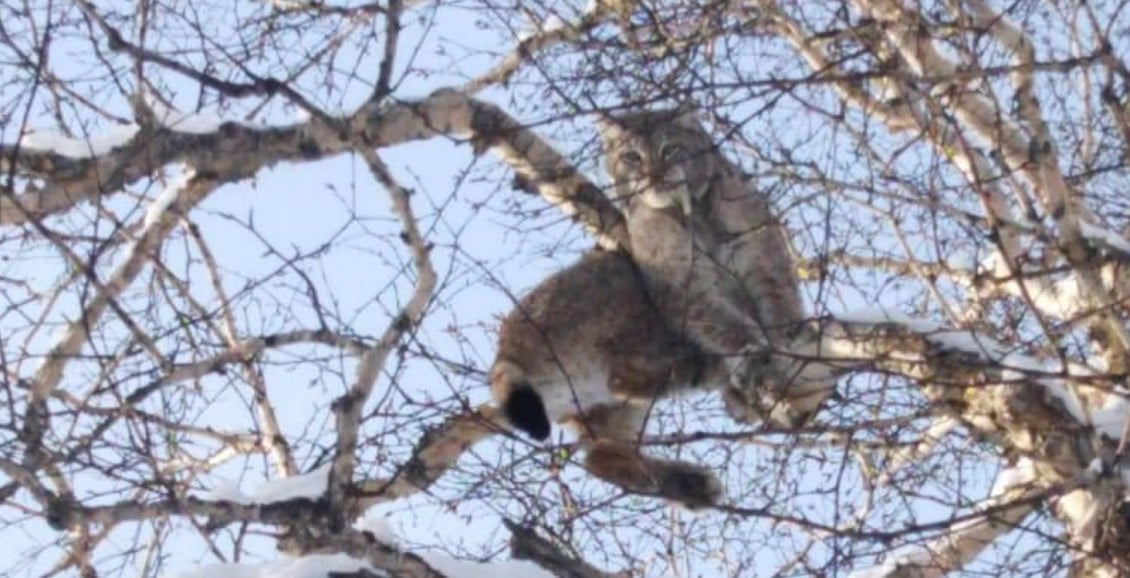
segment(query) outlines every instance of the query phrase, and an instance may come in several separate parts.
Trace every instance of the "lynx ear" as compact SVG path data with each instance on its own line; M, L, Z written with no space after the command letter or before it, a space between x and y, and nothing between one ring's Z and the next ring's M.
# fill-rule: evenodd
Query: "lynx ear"
M596 120L596 125L601 136L603 143L607 146L608 144L617 140L623 135L623 128L618 119L605 113L601 113Z
M685 128L689 128L700 129L702 125L702 116L701 111L693 101L685 100L678 104L674 111L674 116L673 123Z

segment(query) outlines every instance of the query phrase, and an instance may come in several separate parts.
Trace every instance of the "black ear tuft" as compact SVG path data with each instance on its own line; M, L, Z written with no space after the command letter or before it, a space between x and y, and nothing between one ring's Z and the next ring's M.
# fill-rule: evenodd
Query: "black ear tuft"
M504 413L512 425L537 440L544 440L550 436L550 424L546 409L540 395L528 385L524 385L514 388L503 404Z

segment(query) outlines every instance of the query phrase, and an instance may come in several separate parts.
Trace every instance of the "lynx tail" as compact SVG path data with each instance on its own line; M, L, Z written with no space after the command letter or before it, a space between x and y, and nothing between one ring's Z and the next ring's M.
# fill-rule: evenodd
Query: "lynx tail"
M550 424L545 406L540 395L531 387L527 384L516 384L503 403L503 411L507 418L513 426L539 441L548 438L550 433Z
M492 396L511 425L537 440L545 440L550 435L550 420L544 403L541 396L531 385L521 365L504 359L496 361L490 373L490 383Z

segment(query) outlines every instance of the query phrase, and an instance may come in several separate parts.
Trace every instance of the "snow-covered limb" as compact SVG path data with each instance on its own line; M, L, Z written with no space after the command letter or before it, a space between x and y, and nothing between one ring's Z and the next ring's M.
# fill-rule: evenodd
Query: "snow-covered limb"
M554 576L577 578L609 578L607 574L565 553L530 529L504 519L504 525L512 532L511 547L512 560L492 563L468 562L429 552L418 556L404 552L397 553L399 540L386 520L363 516L354 523L352 530L331 538L298 556L288 557L264 564L211 564L177 575L185 577L225 575L242 576L276 576L288 578L320 578L330 572L352 573L362 570L404 572L411 576L450 577L464 578L509 576L531 578L550 578ZM241 505L266 504L272 499L260 500L256 497L286 499L302 498L315 499L324 493L330 467L324 467L296 479L263 483L248 496L233 486L212 493L216 496ZM333 553L316 553L323 550Z
M1124 236L1105 228L1085 221L1080 221L1080 232L1083 238L1096 245L1105 248L1109 251L1117 251L1122 259L1130 258L1130 241Z
M558 33L569 26L557 14L550 14L540 25L532 29L524 30L518 34L518 39L519 43L523 43L538 35L552 35Z
M1098 376L1077 366L1063 367L1009 351L1003 344L967 331L952 331L927 322L898 317L881 311L851 315L824 322L820 329L821 348L828 353L827 363L838 357L845 365L853 361L915 379L936 409L954 417L981 439L998 445L1005 453L1030 459L1044 488L1063 488L1072 492L1059 500L1055 511L1068 528L1068 538L1078 554L1077 564L1094 568L1081 576L1102 576L1113 567L1120 572L1117 561L1099 560L1091 554L1119 551L1130 536L1130 519L1120 513L1128 493L1118 446L1130 418L1130 404L1113 377Z
M387 531L369 536L363 536L368 531L348 532L346 540L335 540L334 553L310 553L298 556L287 556L270 562L250 564L210 564L172 574L176 578L324 578L351 576L362 578L397 576L428 578L575 578L607 578L611 576L565 554L529 530L510 522L504 522L513 534L511 560L495 562L480 562L461 560L433 552L425 552L419 555L396 551L396 536Z
M308 473L296 476L276 479L263 482L248 494L241 492L235 484L224 480L201 498L209 501L228 502L242 505L267 504L301 498L313 501L321 497L326 491L330 470L327 464Z
M851 578L939 578L966 565L997 538L1015 528L1037 506L1029 499L1038 495L1042 486L1030 460L1021 459L1017 464L1000 472L989 497L974 507L975 511L989 511L993 513L977 518L964 520L954 525L926 543L909 545L891 552L880 565L851 573ZM1014 502L1016 507L1001 507Z
M53 154L70 159L92 159L107 154L131 141L138 133L140 129L137 125L132 124L112 128L99 135L93 135L87 139L79 139L60 134L49 132L29 132L19 139L19 145L24 152L38 154Z
M171 574L172 578L326 578L333 576L346 576L351 575L364 576L366 571L371 576L378 577L387 575L366 562L341 554L316 554L302 557L287 557L264 563L226 563L208 564L192 569Z
M1028 138L1015 123L1008 122L999 107L978 92L959 89L953 82L941 82L932 86L931 93L956 116L959 124L987 145L998 151L1005 166L1031 189L1057 227L1059 240L1058 245L1068 263L1075 265L1072 272L1078 279L1081 300L1104 330L1109 355L1115 357L1111 367L1126 367L1130 356L1130 332L1120 320L1109 312L1110 300L1097 273L1091 265L1094 260L1082 231L1086 223L1083 204L1078 202L1078 194L1068 185L1053 156L1053 143L1042 128L1043 134ZM916 76L934 78L951 78L959 66L942 54L934 41L915 24L915 15L895 0L855 0L862 12L885 24L882 32ZM1022 100L1020 111L1024 122L1037 129L1043 124L1038 107L1023 90L1027 81L1020 80L1018 99ZM1017 40L1007 38L1008 23L996 29L1011 50L1023 52Z
M515 186L525 191L538 194L548 202L579 222L606 248L627 247L629 242L620 212L603 193L565 158L535 134L495 105L474 99L458 91L443 88L425 99L410 105L375 105L360 111L350 119L355 133L364 135L366 142L379 148L410 141L427 139L439 135L468 137L478 150L491 150L516 172Z
M260 127L225 120L213 132L181 132L162 126L144 127L128 139L115 139L96 155L72 159L51 146L32 151L17 145L0 145L0 170L45 181L41 188L29 188L21 194L0 196L0 224L13 224L64 211L78 203L116 192L150 175L154 167L182 162L218 183L235 182L281 162L307 162L355 150L355 144L343 136L338 122L331 126L317 117L290 126ZM583 224L606 248L628 243L621 215L600 190L549 144L498 107L447 88L420 100L389 104L371 103L339 122L376 149L440 136L469 137L476 148L494 150L516 173L522 190L535 192Z

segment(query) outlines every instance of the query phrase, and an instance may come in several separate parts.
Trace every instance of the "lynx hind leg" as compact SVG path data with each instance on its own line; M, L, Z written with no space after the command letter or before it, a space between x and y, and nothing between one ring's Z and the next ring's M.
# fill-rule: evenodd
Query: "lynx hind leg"
M581 429L580 434L587 447L585 468L595 476L631 492L661 496L692 509L707 507L718 503L722 490L721 484L715 475L706 468L685 462L652 458L641 453L638 442L647 414L647 408L629 405L592 407L577 426Z

